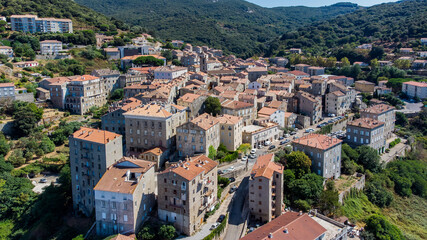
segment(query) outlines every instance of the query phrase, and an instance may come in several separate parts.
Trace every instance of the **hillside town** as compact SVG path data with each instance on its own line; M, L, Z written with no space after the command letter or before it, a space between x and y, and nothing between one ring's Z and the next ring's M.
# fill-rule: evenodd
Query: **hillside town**
M369 172L405 155L409 148L409 136L398 135L397 123L402 115L412 117L420 112L427 97L427 51L408 48L384 49L383 60L350 63L345 59L321 58L324 64L309 64L310 56L297 48L288 49L287 57L256 57L243 59L206 46L198 46L179 40L159 41L149 34L140 34L121 46L112 43L116 37L97 33L94 50L108 65L97 68L97 64L80 74L64 74L38 70L60 61L78 59L73 51L86 51L87 46L71 46L58 40L48 39L39 42L39 49L33 58L20 56L12 46L0 46L0 55L7 60L0 67L3 74L0 86L0 100L3 107L27 104L43 110L37 126L51 138L57 129L74 121L80 123L48 156L54 159L58 146L66 147L64 152L69 158L72 204L72 215L93 220L84 238L116 236L110 239L134 239L147 223L155 223L173 227L173 234L185 239L244 239L335 239L360 238L364 227L357 226L348 219L336 218L331 207L312 208L316 203L303 198L294 201L290 191L288 170L293 169L293 180L300 178L320 184L319 191L336 190L340 205L354 189L363 190ZM10 31L31 34L52 33L73 34L72 19L43 18L33 15L12 15L0 18L7 22ZM343 75L334 75L331 69L350 69L366 70L392 67L411 71L417 77L398 86L385 77L376 82ZM376 166L357 166L348 160L348 148L367 150L375 155ZM359 45L354 50L368 52L377 46L373 43ZM2 121L2 132L6 135L11 131L5 123L15 121L11 116ZM13 165L18 169L38 161L33 153L25 164ZM421 49L427 49L427 38L420 38ZM308 171L299 163L308 158ZM49 180L43 177L36 185Z

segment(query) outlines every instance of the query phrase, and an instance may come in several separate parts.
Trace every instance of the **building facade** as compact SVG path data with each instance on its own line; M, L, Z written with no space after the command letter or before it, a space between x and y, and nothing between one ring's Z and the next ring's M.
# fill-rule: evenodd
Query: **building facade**
M109 166L113 164L123 157L122 136L111 132L83 127L82 128L69 137L71 177L72 187L73 206L76 211L80 211L87 216L91 215L95 207L94 196L93 189L101 178Z
M160 220L174 224L176 230L187 235L192 235L202 226L205 213L209 209L217 202L217 167L218 163L210 159L204 155L201 155L196 157L190 158L185 161L174 164L164 171L158 174L158 216Z
M38 32L45 33L73 33L73 25L71 20L69 19L44 18L39 18L35 15L13 15L10 17L11 21L11 25L12 31L18 31L34 33Z
M360 112L361 118L371 118L377 120L381 122L384 122L384 137L387 139L391 138L394 130L396 117L395 116L395 108L391 106L384 104L378 104L362 110Z
M12 101L15 97L15 87L13 83L0 83L0 99L12 99Z
M411 81L409 82L404 82L402 85L402 92L406 94L408 96L413 98L416 97L423 99L427 98L427 83L425 82L417 82Z
M346 95L340 91L333 91L335 92L328 93L326 96L326 107L325 112L328 113L332 114L336 114L337 116L344 115L347 110L349 110L348 102L350 102L346 100Z
M56 55L60 53L63 50L61 41L53 40L46 40L40 42L40 53L43 55Z
M386 140L384 136L384 123L374 119L366 118L360 118L348 123L347 124L347 130L345 142L346 142L351 146L355 147L363 145L366 145L371 147L378 151L379 155L380 154L384 153L386 148Z
M136 233L139 227L153 209L156 202L155 189L156 191L155 170L154 163L138 159L124 157L109 167L94 189L95 205L96 229L97 235L107 236L120 233Z
M341 150L342 140L333 137L329 137L325 135L314 134L310 134L293 141L293 151L301 151L305 153L312 161L312 171L317 174L327 179L333 178L336 179L340 176L341 166Z
M274 162L274 154L266 154L268 155L259 156L252 169L249 181L249 208L251 213L251 217L256 220L262 222L269 222L282 214L283 202L283 176L284 166Z
M261 125L252 125L244 126L242 130L242 142L245 143L249 143L253 148L257 148L260 146L264 146L267 141L273 142L273 141L278 139L282 134L282 131L280 131L279 127L280 126L276 123L269 122Z
M236 151L242 143L242 139L243 119L240 117L238 117L230 115L224 114L225 115L218 116L217 119L219 120L220 124L220 142L227 147L227 150L234 151Z

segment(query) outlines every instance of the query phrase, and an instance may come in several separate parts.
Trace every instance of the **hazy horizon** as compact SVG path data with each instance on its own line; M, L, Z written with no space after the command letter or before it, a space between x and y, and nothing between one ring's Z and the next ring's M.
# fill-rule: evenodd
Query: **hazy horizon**
M350 1L342 0L341 1L337 0L325 0L321 1L317 0L302 0L304 1L298 0L245 0L252 3L254 3L263 7L270 7L293 6L303 6L314 7L327 6L340 2L350 2L355 3L361 6L366 6L366 7L378 4L389 2L395 2L398 0L354 0Z

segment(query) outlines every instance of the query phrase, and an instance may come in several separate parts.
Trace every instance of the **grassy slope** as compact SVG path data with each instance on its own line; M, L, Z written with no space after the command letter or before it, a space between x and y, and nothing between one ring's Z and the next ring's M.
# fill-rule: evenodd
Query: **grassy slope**
M403 198L395 194L394 196L394 200L390 207L382 209L378 208L367 199L366 195L362 194L361 196L348 198L342 208L343 215L347 216L350 220L360 222L372 214L377 213L382 213L385 217L399 228L409 240L416 240L427 239L427 200L414 195L408 198Z

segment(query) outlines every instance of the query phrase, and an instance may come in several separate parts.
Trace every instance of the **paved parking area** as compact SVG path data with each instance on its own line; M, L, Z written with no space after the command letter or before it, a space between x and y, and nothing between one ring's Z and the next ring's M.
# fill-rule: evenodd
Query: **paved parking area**
M49 186L51 183L58 184L57 181L59 177L59 175L55 174L51 175L47 175L33 178L30 178L31 181L34 186L33 191L40 194L41 193L43 192L45 187ZM45 183L41 183L40 180L42 179L46 179L48 181Z

